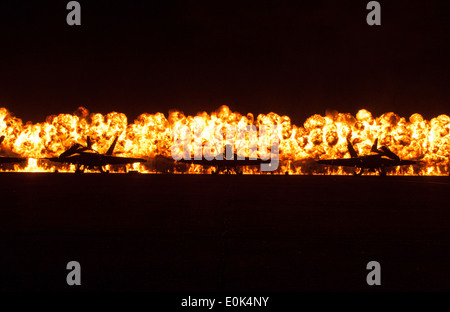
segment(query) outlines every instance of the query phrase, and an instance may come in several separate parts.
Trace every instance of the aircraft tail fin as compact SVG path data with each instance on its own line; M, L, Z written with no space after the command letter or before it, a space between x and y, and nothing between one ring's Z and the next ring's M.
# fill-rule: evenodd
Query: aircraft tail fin
M397 155L388 148L389 147L384 146L381 148L384 153L385 156L398 162L400 162L401 161L399 156Z
M77 152L77 151L80 147L80 145L78 144L74 144L74 145L61 154L60 154L59 158L62 158L72 155Z
M118 138L118 136L116 136L112 144L106 153L107 156L111 156L113 152L117 142Z
M357 153L353 147L352 143L351 143L350 139L347 138L348 148L348 150L352 158L358 157L358 154Z
M87 136L87 145L88 149L92 149L92 142L90 136Z
M379 152L377 147L378 143L378 139L379 138L375 139L373 146L372 144L371 152L373 153L377 153Z
M0 144L4 141L5 137L4 135L0 137Z

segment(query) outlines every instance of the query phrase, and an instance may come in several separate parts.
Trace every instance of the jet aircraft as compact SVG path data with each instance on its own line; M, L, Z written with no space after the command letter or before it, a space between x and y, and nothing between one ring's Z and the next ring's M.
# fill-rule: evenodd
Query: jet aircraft
M110 165L120 165L146 162L146 159L112 156L118 137L115 138L112 144L106 153L102 154L92 149L92 143L89 136L87 138L87 146L83 146L77 142L67 150L58 156L59 157L45 158L51 161L60 163L75 164L76 166L76 173L83 173L85 169L99 170L102 174L106 172L103 166Z
M225 153L221 153L214 157L213 159L209 160L204 157L201 159L181 159L177 161L180 163L193 164L197 164L206 167L215 167L215 171L212 173L216 174L220 172L224 172L225 174L229 174L233 172L233 171L238 174L242 174L242 167L251 166L259 166L264 163L267 164L271 164L271 159L264 160L259 157L255 159L247 157L239 157L236 153L232 153L232 145L226 145L225 149ZM232 157L227 157L227 155L232 155Z
M403 160L386 146L383 146L377 149L378 139L376 139L371 149L371 152L367 155L359 156L348 138L347 137L348 148L351 158L331 159L318 160L317 163L327 165L349 167L354 167L358 170L353 173L358 176L362 175L365 170L372 172L378 172L380 176L385 176L387 167L414 165L418 162L410 160Z

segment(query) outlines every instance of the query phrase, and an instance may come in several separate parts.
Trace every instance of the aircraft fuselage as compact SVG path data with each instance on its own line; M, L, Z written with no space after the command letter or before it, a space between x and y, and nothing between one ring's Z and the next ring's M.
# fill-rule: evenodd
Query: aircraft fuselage
M103 173L103 167L107 165L121 165L130 164L138 162L145 162L145 159L111 156L107 155L91 153L81 153L79 154L72 155L65 157L58 157L50 158L49 160L60 163L75 164L77 167L77 172L84 171L84 169L88 169L99 170Z

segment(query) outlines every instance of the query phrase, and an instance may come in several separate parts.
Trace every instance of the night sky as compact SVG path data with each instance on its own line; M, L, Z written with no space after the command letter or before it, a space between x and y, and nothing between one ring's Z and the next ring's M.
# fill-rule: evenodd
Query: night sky
M255 114L273 112L289 115L295 124L300 125L312 114L324 114L329 109L356 114L359 109L366 108L377 116L385 112L393 111L406 118L416 111L427 118L450 113L450 1L380 1L382 26L370 26L366 24L367 1L119 1L81 1L81 26L66 25L67 1L33 1L16 0L0 2L0 106L6 107L24 121L43 122L48 115L74 112L80 105L100 114L115 111L126 113L131 123L140 113L167 112L174 108L189 114L205 111L210 112L225 104L235 111Z

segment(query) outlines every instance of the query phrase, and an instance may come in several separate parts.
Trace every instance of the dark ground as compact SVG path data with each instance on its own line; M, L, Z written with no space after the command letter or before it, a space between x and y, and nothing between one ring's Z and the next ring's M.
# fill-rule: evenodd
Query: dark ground
M185 291L193 293L203 291L450 291L450 177L401 177L251 176L84 174L38 174L4 173L0 175L1 186L0 231L0 290L74 290L66 284L66 264L73 259L81 263L82 284L76 290L153 291ZM382 285L369 287L366 283L366 264L372 260L380 261Z

